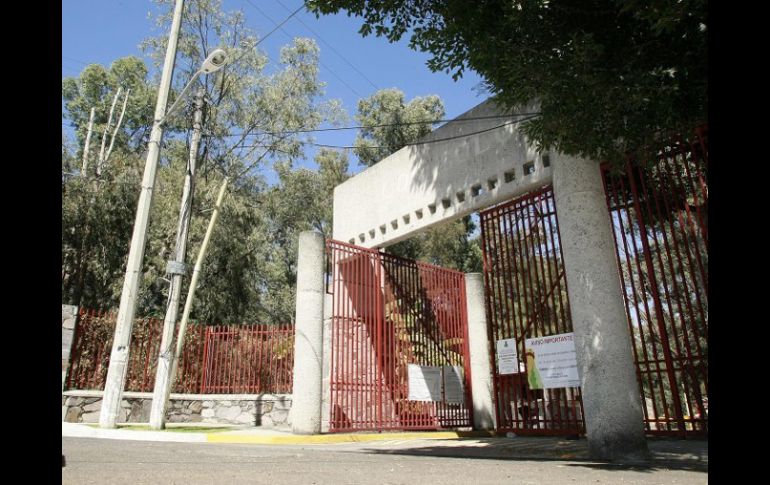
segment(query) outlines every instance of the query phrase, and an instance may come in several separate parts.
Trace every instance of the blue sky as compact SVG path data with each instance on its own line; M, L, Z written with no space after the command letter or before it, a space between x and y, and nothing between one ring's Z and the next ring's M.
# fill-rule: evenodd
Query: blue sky
M321 50L320 78L326 83L326 98L340 100L351 118L348 125L352 125L358 98L371 96L379 88L397 87L405 93L407 100L417 96L436 94L444 101L447 119L454 118L480 103L489 95L477 89L481 80L474 72L467 72L457 83L446 73L432 73L424 63L430 56L410 50L405 39L394 45L382 38L362 37L357 33L362 21L342 14L317 18L303 10L282 26L285 33L279 29L259 45L270 57L276 59L280 48L296 36L315 38ZM157 7L149 0L62 0L62 77L77 76L87 63L109 64L117 58L129 55L143 56L139 46L142 40L156 33L147 14ZM265 35L299 6L301 0L224 0L224 10L243 10L249 26L261 36ZM356 130L315 134L316 143L352 146ZM350 165L355 172L361 168L354 164ZM315 150L307 150L310 158Z

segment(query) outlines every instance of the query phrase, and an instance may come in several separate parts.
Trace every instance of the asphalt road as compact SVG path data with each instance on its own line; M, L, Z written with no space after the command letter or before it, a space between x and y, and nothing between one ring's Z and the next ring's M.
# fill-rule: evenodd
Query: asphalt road
M708 480L707 466L694 465L685 463L666 465L660 463L644 467L598 464L580 460L539 459L506 452L504 448L491 449L481 440L459 441L441 444L427 440L291 446L125 441L105 439L62 437L62 449L67 465L62 471L62 484L269 484L273 485L356 484L408 484L475 485L508 483L520 485L529 484L693 484L706 484Z

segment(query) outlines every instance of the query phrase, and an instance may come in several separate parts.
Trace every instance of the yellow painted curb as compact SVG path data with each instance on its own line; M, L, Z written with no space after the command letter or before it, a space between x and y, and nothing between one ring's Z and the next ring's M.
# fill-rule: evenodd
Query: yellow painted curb
M476 432L450 432L430 432L396 433L348 434L305 435L291 436L269 436L247 435L225 435L220 433L206 434L207 442L225 443L250 444L325 444L352 442L358 442L411 439L456 439L466 437L490 437L492 433Z

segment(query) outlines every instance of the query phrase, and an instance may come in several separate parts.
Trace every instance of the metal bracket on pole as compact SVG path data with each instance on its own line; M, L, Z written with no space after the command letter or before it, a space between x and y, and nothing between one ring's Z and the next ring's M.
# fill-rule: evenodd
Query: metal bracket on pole
M177 261L169 260L167 263L166 274L173 275L180 275L185 276L187 273L187 266L185 263Z

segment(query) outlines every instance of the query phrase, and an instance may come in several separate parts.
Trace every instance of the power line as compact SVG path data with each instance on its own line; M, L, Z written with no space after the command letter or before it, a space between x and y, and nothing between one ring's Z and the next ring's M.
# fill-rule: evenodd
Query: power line
M279 25L270 17L263 11L253 3L249 0L245 0L246 2L258 11L266 18L271 22L277 25L275 29L271 33L278 29L291 40L292 36L289 34L281 27L291 16L287 17L287 19ZM332 75L344 85L354 94L359 98L364 97L359 93L345 81L340 77L332 69L322 62L319 57L319 64L323 67L327 69ZM305 7L303 2L303 6L299 8Z
M341 127L298 130L283 131L279 132L262 132L245 134L245 136L252 136L294 134L319 132L340 131L358 129L366 129L386 127L392 127L418 125L428 124L469 122L472 121L508 118L515 116L529 116L540 115L540 112L520 113L502 115L495 115L472 117L457 119L444 119L429 121L422 121L395 123ZM244 136L244 134L231 134L219 135L219 137L235 137ZM218 135L206 134L206 136L213 137Z
M262 38L257 44L261 42L269 36L283 25L290 19L306 6L304 1L300 7L299 7L293 12L285 19L279 24L277 24L275 28ZM261 12L261 10L249 0L245 1ZM269 20L275 24L275 22L271 19L265 15Z
M272 30L262 37L255 43L254 48L256 48L259 44L265 40L273 33L295 15L305 6L304 1L303 4L294 11ZM229 64L235 64L241 60L244 56L251 51L248 49L244 49L244 52L237 58ZM269 55L265 51L265 56L271 61L277 64ZM252 3L251 5L257 8ZM271 20L274 24L276 23Z
M540 114L538 113L519 120L514 120L489 128L469 133L461 134L449 137L437 139L414 142L404 144L403 146L413 146L429 144L447 141L476 135L495 130L507 126L524 122L537 117ZM347 146L323 144L312 142L300 142L302 143L314 146L330 148L349 149L390 149L393 147L381 146ZM268 147L272 145L262 145L256 144L254 145L245 145L241 148L264 147Z
M304 26L322 42L327 46L338 56L372 86L375 90L379 90L379 87L369 78L363 73L359 70L341 54L329 43L323 39L320 35L304 22L298 16L295 20L302 24ZM280 0L276 0L284 9L289 10Z

